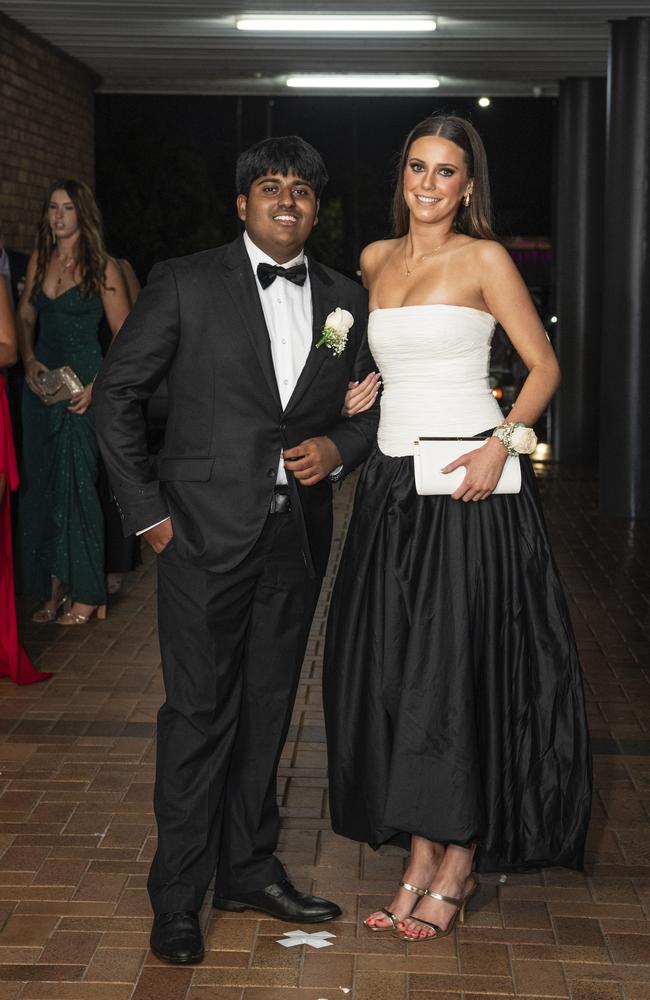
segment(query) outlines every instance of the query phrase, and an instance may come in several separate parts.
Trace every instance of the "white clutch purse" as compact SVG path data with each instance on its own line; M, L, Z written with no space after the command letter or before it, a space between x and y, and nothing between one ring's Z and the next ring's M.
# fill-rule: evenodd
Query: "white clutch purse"
M461 467L447 474L443 474L440 470L464 453L481 447L488 438L458 438L420 437L414 443L414 469L416 492L421 495L448 495L454 492L461 483L465 475L465 468ZM493 492L497 494L507 494L521 492L521 470L518 456L508 456L499 480Z

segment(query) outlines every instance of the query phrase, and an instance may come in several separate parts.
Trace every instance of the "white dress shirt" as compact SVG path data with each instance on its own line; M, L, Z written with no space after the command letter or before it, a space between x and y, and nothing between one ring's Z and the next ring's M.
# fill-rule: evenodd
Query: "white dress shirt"
M262 262L274 265L278 263L256 246L245 231L243 239L252 266L269 335L273 362L278 389L282 406L286 408L307 359L312 343L312 305L308 266L303 251L281 266L288 268L304 262L307 266L307 275L304 285L300 286L281 277L277 277L271 285L263 289L257 277L257 266ZM287 485L286 473L280 457L276 484Z

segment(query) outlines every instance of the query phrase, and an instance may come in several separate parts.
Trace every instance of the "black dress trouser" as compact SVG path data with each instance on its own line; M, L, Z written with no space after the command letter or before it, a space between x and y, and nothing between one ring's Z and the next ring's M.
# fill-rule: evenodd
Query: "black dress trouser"
M155 913L199 909L216 868L215 893L227 897L263 888L284 876L284 868L274 855L279 829L276 783L277 768L291 718L304 653L321 583L308 577L292 515L270 514L258 542L239 566L225 573L208 572L177 556L173 540L158 558L158 595L159 627L166 700L158 715L156 783L154 801L158 830L158 846L149 877L148 889Z

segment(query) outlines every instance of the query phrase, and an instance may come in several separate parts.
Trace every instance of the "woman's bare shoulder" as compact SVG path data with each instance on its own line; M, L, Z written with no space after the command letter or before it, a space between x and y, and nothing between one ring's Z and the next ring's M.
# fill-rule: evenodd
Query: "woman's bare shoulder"
M473 239L473 251L477 259L484 265L498 266L503 264L512 260L508 251L498 240L490 239Z
M397 239L388 239L374 242L365 247L361 254L360 261L361 270L364 283L368 288L368 281L373 280L376 275L383 269L384 265L395 250L399 242Z
M361 266L375 267L383 262L395 249L399 241L396 239L387 239L373 242L367 245L363 250L361 254Z

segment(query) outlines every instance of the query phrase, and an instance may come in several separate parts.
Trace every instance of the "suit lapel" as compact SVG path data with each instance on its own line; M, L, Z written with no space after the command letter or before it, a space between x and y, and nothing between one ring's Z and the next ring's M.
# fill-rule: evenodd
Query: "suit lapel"
M270 338L260 300L256 280L241 236L231 245L225 259L225 268L224 275L236 307L240 314L245 328L251 340L267 383L281 411L282 406L278 390L271 350Z
M326 358L329 350L324 347L317 349L316 344L322 335L322 331L327 315L336 307L334 283L321 266L310 257L308 262L312 304L312 345L306 361L293 392L286 406L285 414L293 409L315 377Z

